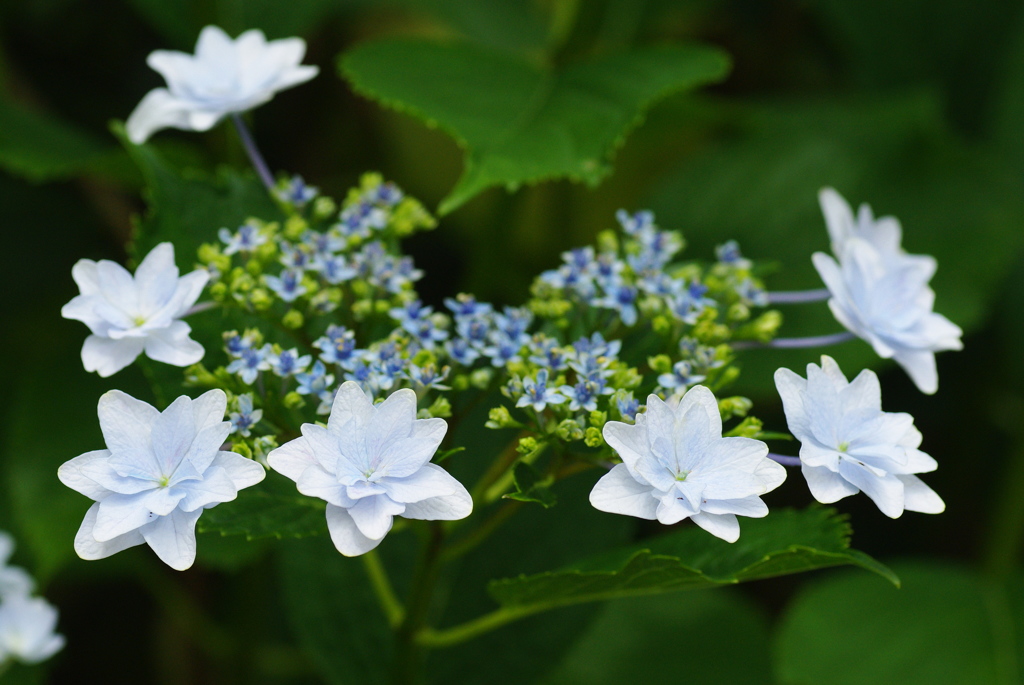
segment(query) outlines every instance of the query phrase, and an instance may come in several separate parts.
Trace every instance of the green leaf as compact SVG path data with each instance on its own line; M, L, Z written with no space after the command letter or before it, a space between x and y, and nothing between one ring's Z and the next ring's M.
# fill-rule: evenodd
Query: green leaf
M722 589L714 592L680 593L676 595L615 600L603 607L597 619L557 667L542 681L543 685L619 685L623 683L677 682L683 672L687 683L741 683L745 685L771 685L770 637L767 620L755 604L736 591ZM700 648L687 648L681 643L680 636L700 636L687 642Z
M515 465L513 470L514 482L517 491L503 495L503 498L526 502L535 502L540 504L545 508L549 508L555 505L557 499L552 491L546 485L538 472L528 463L521 461Z
M660 46L599 58L557 70L545 69L523 59L469 44L443 44L424 41L391 39L369 42L341 56L340 69L356 91L391 108L418 116L430 126L441 126L467 151L462 178L440 205L440 214L450 212L483 190L500 184L513 189L520 184L566 177L595 185L609 173L611 156L652 105L668 95L724 79L729 69L729 59L721 50L700 46Z
M217 230L222 227L235 228L249 218L255 216L269 221L281 218L279 209L274 205L267 192L251 173L244 174L224 168L213 176L197 170L176 168L151 145L134 145L127 140L122 126L117 124L114 131L144 175L148 210L144 217L138 221L133 249L136 258L140 259L159 242L170 241L174 244L178 265L186 271L194 264L198 247L205 242L217 242Z
M94 171L118 157L123 157L123 153L71 125L52 116L29 110L5 98L0 98L0 169L35 182L49 181L69 178L90 170Z
M326 682L343 685L382 685L389 683L394 649L392 634L376 602L361 559L342 557L327 538L282 541L276 545L278 568L280 572L282 599L292 630Z
M776 646L776 676L781 684L852 685L899 683L903 685L982 685L1018 682L1015 661L1020 653L1014 634L1024 628L1024 605L1009 602L1010 591L967 570L947 563L908 562L895 566L904 582L899 591L868 576L842 574L808 586L795 597L781 623ZM1022 588L1018 578L1011 590Z
M503 606L533 612L580 603L682 590L712 587L841 565L854 565L873 571L898 585L898 578L884 566L861 552L849 549L850 526L831 509L814 507L803 511L785 509L773 512L764 519L743 519L741 538L735 543L727 543L694 526L655 538L642 544L597 557L563 570L494 581L490 585L490 594Z
M250 540L271 537L283 538L319 535L327 531L324 501L297 494L283 494L269 491L266 485L262 484L239 491L237 499L210 509L199 519L198 529L202 532L218 532L224 535L244 535ZM275 475L271 473L267 477L276 480Z

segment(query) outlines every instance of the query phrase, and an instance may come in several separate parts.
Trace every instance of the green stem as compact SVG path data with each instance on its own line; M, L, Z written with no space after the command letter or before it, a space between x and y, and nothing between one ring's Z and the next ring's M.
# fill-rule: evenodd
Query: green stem
M391 628L395 629L403 622L405 615L405 610L394 591L386 570L376 550L371 550L362 556L366 572L382 610Z
M424 655L424 648L419 643L418 634L423 631L430 610L439 571L439 555L444 538L444 528L437 522L428 522L428 534L415 567L410 594L405 615L396 632L397 653L396 658L395 682L408 685L418 682L420 669Z
M549 445L547 442L542 442L531 452L521 457L521 459L512 459L507 465L499 478L488 488L483 492L483 503L488 504L497 500L509 490L514 480L514 474L511 468L518 460L531 465L536 461Z
M427 629L420 632L417 638L417 643L426 648L444 648L454 646L501 627L507 624L545 610L550 607L546 606L532 605L533 606L504 607L454 627L442 630Z
M523 502L511 500L501 507L489 518L458 541L445 549L440 556L441 562L448 562L460 557L484 541L522 506Z
M507 472L510 467L515 463L519 456L517 450L520 438L529 435L529 431L521 431L506 447L470 491L474 504L480 503L485 494L492 485Z

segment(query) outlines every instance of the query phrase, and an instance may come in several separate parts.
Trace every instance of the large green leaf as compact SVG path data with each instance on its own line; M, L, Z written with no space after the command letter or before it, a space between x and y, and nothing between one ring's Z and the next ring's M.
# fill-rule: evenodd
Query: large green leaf
M466 151L465 166L461 179L440 206L440 213L450 212L489 186L502 185L513 188L520 184L567 177L594 185L609 173L612 154L650 106L667 95L723 79L729 70L729 60L721 50L700 46L661 46L612 55L554 70L544 68L523 59L468 44L443 44L418 40L396 39L369 42L341 56L340 69L356 91L389 107L409 113L450 133Z
M344 685L382 685L389 682L394 650L391 632L376 602L361 559L342 557L326 537L283 541L277 544L278 568L280 572L283 603L293 631L326 682Z
M68 178L88 170L95 170L124 154L113 146L108 145L68 123L49 115L27 109L5 98L0 98L0 168L12 174L37 182Z
M743 520L741 538L731 545L693 526L651 540L639 545L595 558L563 570L495 581L490 584L490 593L500 604L517 612L530 613L585 602L718 586L841 565L853 565L873 571L898 584L898 578L884 566L861 552L849 549L850 528L845 519L830 509L815 507L802 511L785 509L773 512L764 519Z
M118 125L114 130L145 177L147 212L137 224L134 248L136 258L140 259L157 244L164 241L173 242L179 267L187 269L194 264L197 249L203 242L217 242L218 228L225 227L234 228L253 216L268 220L279 218L280 213L263 187L252 174L224 168L212 176L197 170L176 168L151 145L135 145L127 141L122 127Z
M866 575L838 575L807 587L794 599L778 630L776 676L782 684L849 685L896 683L903 685L992 685L1018 682L1020 645L1015 636L1024 628L1024 605L1009 601L1021 588L1019 578L1010 590L959 567L942 563L915 562L895 565L904 583L899 591Z
M209 510L200 518L198 526L201 532L218 532L224 535L244 535L250 540L272 537L304 537L327 532L325 508L325 503L321 500L306 497L294 492L293 484L289 481L293 493L285 494L276 491L281 488L269 488L263 484L240 491L236 500L219 505ZM271 472L267 479L279 480L278 476Z
M545 685L617 685L630 682L676 682L683 673L687 682L730 683L749 685L768 685L772 683L768 621L755 604L736 591L722 589L714 592L681 593L673 595L615 600L602 608L598 617L557 667L541 682ZM687 648L680 636L694 636L688 642L692 647Z

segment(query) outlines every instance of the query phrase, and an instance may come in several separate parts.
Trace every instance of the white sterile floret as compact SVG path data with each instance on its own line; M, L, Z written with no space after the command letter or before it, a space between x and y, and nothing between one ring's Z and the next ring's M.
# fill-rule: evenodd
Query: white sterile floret
M57 610L44 599L25 596L15 596L4 600L0 607L0 666L12 659L28 664L35 664L50 658L64 646L65 641L63 636L55 632L58 616Z
M142 144L155 132L164 128L175 128L193 131L207 131L228 114L250 110L270 100L276 92L304 83L318 74L318 67L300 65L306 50L305 42L300 37L268 41L260 30L248 30L233 40L217 26L207 26L202 31L197 42L194 56L183 52L159 50L148 55L147 64L165 78L168 87L154 89L147 94L129 117L126 126L129 139L136 144Z
M740 530L736 515L764 517L769 510L759 496L777 488L786 478L785 467L767 458L768 448L763 442L743 437L722 437L722 422L716 399L708 388L696 385L678 400L663 401L656 394L648 396L646 413L636 415L636 425L613 421L606 423L603 432L604 438L623 460L598 481L590 495L591 504L600 510L673 524L687 518L714 535L730 542L738 540Z
M30 594L34 587L34 582L29 574L23 568L7 565L14 548L14 540L8 533L0 531L0 600L13 596Z
M189 337L191 327L180 319L197 300L209 278L209 272L199 269L179 278L172 243L160 243L144 258L133 276L123 266L108 260L94 261L86 259L79 260L72 269L72 276L82 293L63 306L61 313L64 318L83 321L93 333L85 339L81 354L85 370L107 377L129 365L143 352L152 359L177 366L185 366L198 362L204 355L204 348Z
M936 268L935 260L927 256L916 259L887 259L866 240L854 236L847 241L843 256L839 263L825 253L814 253L813 263L831 294L829 306L837 320L850 331L870 344L880 357L893 359L901 365L922 392L932 394L939 388L935 356L936 351L962 349L961 329L943 316L933 312L934 293L928 284Z
M447 423L441 418L416 419L416 393L410 389L398 390L376 407L356 382L349 381L342 384L335 397L326 428L315 424L302 424L302 436L272 451L266 458L271 468L294 480L300 493L327 500L326 516L331 538L337 549L346 556L360 555L377 547L392 527L394 516L428 520L454 520L464 518L472 512L472 499L465 487L440 466L430 463L447 430Z
M223 390L210 390L194 400L182 395L162 412L117 390L107 392L99 400L98 415L107 449L88 452L63 464L57 472L62 483L96 501L86 514L75 540L75 551L85 560L101 559L132 546L147 543L162 561L178 571L192 566L196 552L195 524L204 509L235 499L239 490L257 484L266 476L263 466L238 454L220 450L233 426L223 419L228 401Z
M941 513L945 505L938 495L913 474L934 471L938 466L933 458L918 449L923 439L909 414L882 412L880 388L877 376L871 370L864 370L852 382L848 381L832 358L823 355L821 367L808 363L806 380L788 369L780 368L775 372L775 381L782 400L790 431L801 442L800 457L802 470L812 494L819 502L830 503L862 491L872 499L884 514L896 519L906 510L928 513Z
M932 256L907 254L901 247L901 224L893 217L874 218L870 206L862 204L856 217L842 196L831 188L825 188L818 195L830 236L834 259L822 253L813 254L813 263L831 294L829 305L836 319L850 331L871 344L879 356L893 359L902 366L921 391L930 394L936 392L938 383L934 352L962 349L962 330L942 315L933 312L934 293L928 285L938 265Z

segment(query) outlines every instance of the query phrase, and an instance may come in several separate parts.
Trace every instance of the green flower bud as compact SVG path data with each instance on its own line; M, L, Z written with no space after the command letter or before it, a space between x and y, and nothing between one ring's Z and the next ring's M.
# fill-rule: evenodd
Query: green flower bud
M648 358L648 364L652 371L660 374L667 373L672 373L672 359L667 355L662 354Z
M290 241L298 241L309 228L307 221L302 217L298 215L292 215L286 220L283 232L284 238Z
M611 230L602 230L597 236L596 244L598 253L619 253L619 243L617 234Z
M573 419L565 419L557 425L555 432L559 438L566 442L582 440L584 437L584 430L582 426Z
M507 408L503 405L490 409L489 414L489 419L485 424L486 428L498 429L512 427L518 427L522 425L518 421L513 420Z
M360 299L353 304L352 309L353 316L358 320L363 320L373 312L373 301L368 299Z
M735 396L733 397L723 398L718 400L719 410L724 420L736 416L745 416L749 412L753 405L752 401L745 397Z
M291 308L282 318L282 324L287 328L295 330L301 328L304 324L304 318L301 312Z
M223 302L226 298L228 294L228 285L220 280L219 282L214 283L209 287L209 291L213 299L218 302Z
M248 444L242 441L232 443L231 451L241 455L249 459L253 459L253 453Z
M255 311L265 311L273 305L274 300L272 295L264 288L255 288L249 295L249 302Z
M428 411L431 417L447 418L451 416L452 412L450 404L446 397L440 396L429 406Z
M470 377L465 374L459 374L452 377L451 384L452 389L458 392L464 391L470 387Z
M536 438L531 436L527 436L520 439L516 449L517 453L524 455L534 452L538 446L538 442Z
M391 309L391 303L385 300L377 300L373 302L375 313L379 315L384 315L388 314Z
M297 392L292 391L287 393L283 399L284 406L289 409L298 409L304 407L306 403L304 397Z
M603 427L608 420L607 412L603 411L591 411L589 415L589 422L591 426L599 428Z
M724 433L724 437L738 437L755 438L762 432L762 422L758 419L754 417L747 417L739 424L728 432Z
M604 441L601 430L596 427L592 426L586 429L584 441L587 446L594 448L604 445Z
M730 322L740 322L749 319L750 315L750 311L748 307L741 302L737 302L730 306L726 314L727 318Z
M194 387L219 387L220 383L217 377L213 374L201 363L196 363L186 368L184 373L185 377L185 384Z
M332 198L325 196L320 196L315 199L312 206L312 215L315 220L321 221L330 218L337 210L336 202Z
M470 375L470 383L475 387L484 390L488 388L492 380L494 372L492 368L481 368L472 371Z

